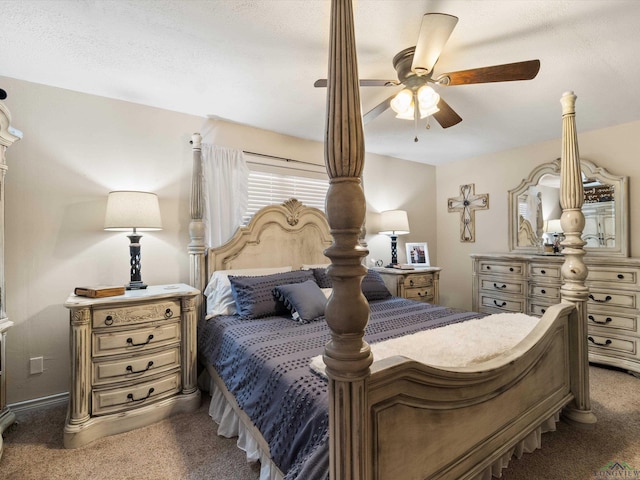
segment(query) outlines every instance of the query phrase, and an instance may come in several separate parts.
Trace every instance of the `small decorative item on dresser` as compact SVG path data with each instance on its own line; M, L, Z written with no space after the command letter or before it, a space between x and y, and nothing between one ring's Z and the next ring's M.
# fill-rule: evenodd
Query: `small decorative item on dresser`
M430 266L429 256L427 243L407 243L406 245L407 263L414 266L419 267L426 267Z
M78 287L74 288L74 294L79 296L83 296L91 298L100 298L114 296L124 295L125 291L125 286L116 286L98 285L100 286Z

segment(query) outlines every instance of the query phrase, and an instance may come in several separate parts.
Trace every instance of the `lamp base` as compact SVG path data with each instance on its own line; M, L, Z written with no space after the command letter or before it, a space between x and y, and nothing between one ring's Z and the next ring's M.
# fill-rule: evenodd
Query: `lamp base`
M141 281L133 281L126 285L125 286L126 290L131 290L146 289L148 285L144 283Z

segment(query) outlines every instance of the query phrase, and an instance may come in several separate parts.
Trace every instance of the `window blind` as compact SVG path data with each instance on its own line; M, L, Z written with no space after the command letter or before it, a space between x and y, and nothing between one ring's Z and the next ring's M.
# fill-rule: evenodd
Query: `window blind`
M325 199L329 184L326 174L319 174L318 168L308 172L300 169L290 169L296 174L289 174L285 168L265 168L265 164L258 165L250 163L248 208L243 218L243 225L246 225L258 210L269 205L282 203L293 197L307 206L318 208L325 212Z

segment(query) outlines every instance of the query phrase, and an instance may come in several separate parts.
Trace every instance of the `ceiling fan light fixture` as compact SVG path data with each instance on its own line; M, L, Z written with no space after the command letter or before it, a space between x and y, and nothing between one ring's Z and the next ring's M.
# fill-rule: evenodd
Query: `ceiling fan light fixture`
M427 85L424 85L418 89L417 94L417 100L421 118L424 118L435 113L439 112L438 104L440 100L440 96L434 89Z
M413 113L413 92L408 89L403 89L390 101L390 105L394 112L395 112L399 115L403 115L408 114L409 111ZM400 118L405 118L403 117L397 117ZM414 117L412 115L411 119Z

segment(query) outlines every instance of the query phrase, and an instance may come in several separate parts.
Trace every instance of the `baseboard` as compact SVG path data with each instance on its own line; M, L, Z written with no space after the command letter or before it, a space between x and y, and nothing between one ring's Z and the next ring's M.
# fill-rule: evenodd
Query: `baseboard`
M24 401L8 405L8 407L15 415L25 414L35 410L39 410L50 407L57 406L68 403L69 395L67 392L57 394Z

